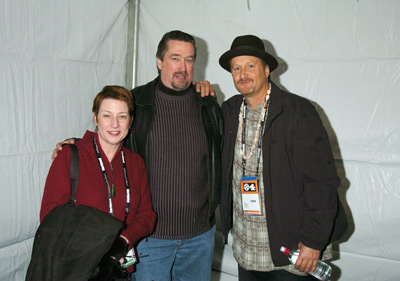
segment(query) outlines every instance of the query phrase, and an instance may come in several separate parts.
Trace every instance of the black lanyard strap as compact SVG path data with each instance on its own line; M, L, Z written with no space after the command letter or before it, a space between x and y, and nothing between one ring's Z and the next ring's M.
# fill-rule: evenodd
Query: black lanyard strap
M107 187L108 198L109 206L109 214L113 216L114 216L112 200L112 192L110 186L110 182L109 182L104 163L95 137L93 139L93 143L96 155L99 165L101 171L105 182ZM126 193L125 219L126 221L126 218L129 212L130 204L130 193L129 184L125 159L123 150L121 148L121 155L123 167L123 172L125 181Z
M128 215L130 206L130 200L131 196L130 193L129 182L127 172L126 164L124 154L122 148L121 150L121 154L123 166L123 172L125 181L126 193L126 200L125 215L125 219L127 215Z

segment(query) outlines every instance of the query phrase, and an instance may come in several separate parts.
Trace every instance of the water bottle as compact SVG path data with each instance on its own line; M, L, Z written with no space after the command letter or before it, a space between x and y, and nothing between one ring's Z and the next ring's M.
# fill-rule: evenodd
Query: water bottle
M309 274L320 280L327 281L330 276L332 272L332 268L327 264L323 261L319 260L316 268L314 272L309 272ZM289 261L293 264L295 264L298 258L300 250L299 249L292 251L288 248L282 246L280 249L284 254L288 256Z

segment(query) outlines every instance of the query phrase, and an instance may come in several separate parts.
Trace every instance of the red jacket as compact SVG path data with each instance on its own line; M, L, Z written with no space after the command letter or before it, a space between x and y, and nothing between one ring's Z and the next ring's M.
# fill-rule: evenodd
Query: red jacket
M110 184L114 183L115 187L115 195L112 199L114 215L119 221L124 221L126 197L125 184L120 149L123 149L125 157L130 188L131 196L130 210L126 222L126 229L120 234L129 240L129 249L133 247L140 239L151 234L155 225L156 215L152 209L151 198L148 182L147 171L145 167L144 162L139 155L122 146L122 143L120 148L115 155L110 165L109 161L104 161L104 163ZM97 138L101 154L103 159L107 159L105 154L100 145L97 134L89 131L87 131L82 140L78 141L76 145L79 151L79 180L76 198L76 205L83 204L96 208L107 213L109 209L108 202L107 187L100 169L95 153L93 145L93 137ZM64 146L52 164L47 177L43 196L40 214L40 221L56 206L66 203L69 199L70 195L70 158L71 152L69 146Z

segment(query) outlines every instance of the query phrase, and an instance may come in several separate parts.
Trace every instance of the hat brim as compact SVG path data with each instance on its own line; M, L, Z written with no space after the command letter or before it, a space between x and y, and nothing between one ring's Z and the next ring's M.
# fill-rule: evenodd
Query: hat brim
M270 72L274 71L277 67L278 66L278 62L273 56L266 52L249 46L241 46L243 47L238 47L234 49L230 50L226 52L220 57L219 62L220 66L229 72L231 72L231 67L230 62L232 58L239 56L254 56L259 58L266 62L267 65L269 66Z

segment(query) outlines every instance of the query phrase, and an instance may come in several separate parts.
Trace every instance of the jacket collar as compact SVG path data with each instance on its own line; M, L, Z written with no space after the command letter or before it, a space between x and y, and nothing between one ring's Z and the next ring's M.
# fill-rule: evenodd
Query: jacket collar
M140 92L147 93L135 96L135 103L138 105L142 106L149 105L153 105L154 103L155 92L156 86L160 78L159 76L152 81L143 86L143 90ZM131 91L134 91L138 88L136 88Z
M282 92L278 86L274 83L271 80L271 85L272 89L271 90L270 103L268 115L265 126L265 131L267 131L271 125L275 118L281 114L283 110L283 99Z
M102 147L100 142L99 135L97 132L92 132L87 130L85 137L86 135L90 136L93 140L93 136L94 138L95 136L102 158L107 159L107 157ZM114 155L112 160L111 163L117 158L120 153L120 152L123 148L123 140L119 145L118 149L117 150Z

